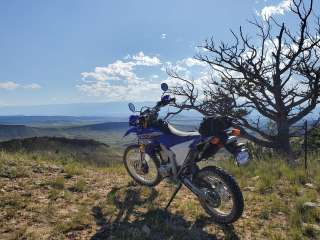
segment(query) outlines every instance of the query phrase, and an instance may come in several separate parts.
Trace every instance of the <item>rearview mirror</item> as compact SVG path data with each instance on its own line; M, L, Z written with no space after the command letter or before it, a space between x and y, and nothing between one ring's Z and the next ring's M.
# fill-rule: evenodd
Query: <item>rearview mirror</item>
M130 111L135 112L135 107L133 103L129 103L128 106L130 110Z
M168 89L168 85L166 83L162 83L161 86L162 91L166 92Z

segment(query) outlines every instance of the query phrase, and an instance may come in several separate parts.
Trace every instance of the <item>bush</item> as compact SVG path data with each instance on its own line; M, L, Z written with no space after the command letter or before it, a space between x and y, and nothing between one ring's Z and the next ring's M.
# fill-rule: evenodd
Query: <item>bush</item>
M65 174L66 178L70 178L76 175L80 175L83 174L84 170L83 170L82 166L81 166L77 163L76 163L72 162L74 163L69 163L65 165L63 170Z
M53 188L56 189L60 189L60 190L64 189L65 182L63 177L56 177L58 178L53 179L55 180L49 181L49 185Z
M85 180L84 179L80 179L78 180L77 180L74 186L70 188L70 191L77 192L84 192L87 188L87 184Z

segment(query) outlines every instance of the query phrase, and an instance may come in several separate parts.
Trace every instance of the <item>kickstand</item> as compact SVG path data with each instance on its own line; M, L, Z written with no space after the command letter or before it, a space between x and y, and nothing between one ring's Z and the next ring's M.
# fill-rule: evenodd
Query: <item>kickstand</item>
M180 182L179 184L172 195L170 199L165 208L165 210L167 210L173 200L180 189L181 189L182 185Z

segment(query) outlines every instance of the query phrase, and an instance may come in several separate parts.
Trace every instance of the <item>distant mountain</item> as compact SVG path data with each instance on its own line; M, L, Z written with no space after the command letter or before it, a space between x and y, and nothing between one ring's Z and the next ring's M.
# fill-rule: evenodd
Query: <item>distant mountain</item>
M75 159L75 160L96 165L101 165L105 166L112 163L112 162L121 160L121 153L115 149L111 148L106 144L94 140L82 139L72 139L61 137L33 137L31 138L19 139L15 139L3 142L0 142L0 149L10 152L24 151L26 152L39 153L43 152L48 153L55 155L63 155L67 157L70 156L70 159Z
M45 117L47 116L49 122L50 120L50 116L56 116L51 118L55 120L59 120L57 118L61 117L66 118L63 120L82 120L83 117L95 118L100 117L108 118L107 122L108 121L123 121L128 118L131 113L128 108L128 102L108 102L104 103L84 103L62 104L37 105L31 106L0 106L0 116L18 117L31 116L24 119L27 120L35 120L39 117L44 116L42 120L46 120ZM175 119L200 117L201 118L200 114L193 111L184 111L175 117ZM140 110L141 106L149 106L151 107L155 105L155 102L135 102L136 110ZM163 108L162 115L165 115L167 112L167 108ZM70 119L70 117L75 117L79 119Z
M71 131L89 131L110 132L116 132L123 133L128 130L130 126L129 126L128 122L107 122L105 123L93 124L81 126L71 127L66 129L66 131L70 132ZM191 131L195 130L195 124L191 121L179 120L181 121L172 121L172 123L171 124L180 130L187 131Z
M72 127L65 129L68 131L110 131L114 132L119 131L124 131L128 129L129 127L128 122L106 122L104 123L92 124L88 125Z
M35 137L51 136L52 137L67 137L78 138L95 139L104 142L106 142L102 140L107 139L112 142L112 138L117 138L125 132L128 128L128 122L109 122L105 123L93 124L76 126L72 127L71 126L49 127L34 127L23 125L8 125L0 124L0 141L5 141L13 139L17 139Z
M107 116L111 118L114 117L127 117L130 113L128 106L128 102L107 102L105 103L84 103L62 104L41 105L29 106L4 106L0 107L0 115L3 116L13 115L42 116L101 116ZM137 105L137 109L144 105L148 105L150 106L154 105L154 102L140 102L135 105Z
M93 117L85 116L81 117L71 116L30 116L17 115L13 116L0 116L0 124L12 125L16 125L39 126L46 126L50 127L59 126L65 126L82 125L98 123L110 121L118 121L122 120L122 122L124 118L121 119L112 117Z
M57 146L61 149L67 148L69 150L72 148L77 148L94 147L96 148L100 146L109 147L108 145L94 140L84 139L72 139L60 137L33 137L31 138L17 139L1 142L0 143L0 148L10 151L16 152L20 150L33 151L40 151L38 150L46 151L50 150L57 151Z
M113 146L122 147L128 144L133 140L134 136L123 139L123 135L129 128L128 122L108 122L89 124L75 124L75 127L73 122L68 122L66 126L65 125L59 126L56 121L53 125L48 124L48 125L41 123L39 127L32 126L23 125L17 124L0 124L0 141L7 141L13 139L20 139L34 137L42 137L46 136L53 137L64 137L78 139L93 139ZM176 128L185 131L190 131L195 130L196 125L189 121L180 121L172 123ZM26 122L35 120L26 119ZM61 120L65 121L64 119Z
M23 138L36 136L40 134L42 134L35 128L29 127L22 125L0 125L0 140L7 140L15 138Z

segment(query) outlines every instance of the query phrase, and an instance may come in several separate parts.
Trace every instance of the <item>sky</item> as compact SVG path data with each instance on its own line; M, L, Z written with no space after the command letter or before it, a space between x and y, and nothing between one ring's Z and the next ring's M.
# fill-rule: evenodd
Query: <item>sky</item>
M203 80L206 76L207 66L193 58L204 40L213 37L217 42L231 40L230 28L236 30L243 24L250 31L247 20L255 17L266 18L273 15L284 16L288 10L291 0L220 0L163 0L159 1L141 0L132 1L116 0L24 0L1 0L0 5L0 106L57 104L70 103L127 101L154 101L160 97L160 83L166 81L170 84L176 84L166 75L166 69L172 67L192 78Z

